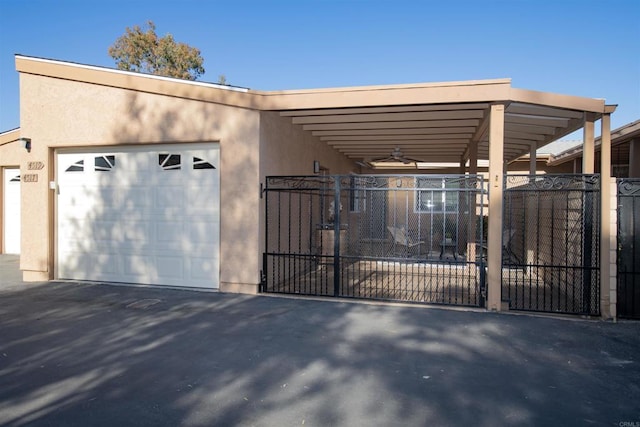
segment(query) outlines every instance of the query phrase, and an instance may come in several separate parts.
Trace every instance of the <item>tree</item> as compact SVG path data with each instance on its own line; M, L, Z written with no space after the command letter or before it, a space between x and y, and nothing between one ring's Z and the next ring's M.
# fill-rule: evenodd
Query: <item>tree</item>
M143 29L137 25L132 28L127 27L124 35L118 38L108 50L109 55L115 60L118 69L128 71L144 72L152 74L191 80L195 80L205 72L203 65L204 60L200 54L200 50L180 42L176 42L170 33L158 39L155 29L155 24L151 21L147 21L147 28Z

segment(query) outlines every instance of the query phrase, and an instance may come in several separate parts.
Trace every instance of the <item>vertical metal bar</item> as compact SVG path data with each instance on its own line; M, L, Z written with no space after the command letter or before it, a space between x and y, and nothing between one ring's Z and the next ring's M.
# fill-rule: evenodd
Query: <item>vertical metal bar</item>
M339 296L340 276L339 272L340 268L340 245L341 241L340 230L341 215L340 210L340 195L341 187L340 189L341 181L340 176L335 176L334 179L334 249L334 256L333 265L334 269L333 273L334 279L333 288L333 296Z
M313 252L313 236L314 232L313 221L314 214L313 209L313 191L308 196L308 213L309 211L308 220L309 220L308 227L308 245L309 253L312 254Z
M265 218L265 246L264 244L265 252L265 256L263 259L263 265L265 277L265 282L268 282L268 276L267 257L266 255L269 251L269 188L269 177L267 177L265 181ZM268 283L264 283L261 292L265 292L268 288Z
M569 300L568 295L568 274L569 248L569 226L571 222L570 213L570 209L569 205L571 192L568 192L566 199L565 212L565 225L564 229L565 239L565 244L564 248L565 252L564 273L564 293L565 297L564 306L564 310L565 312L569 311L568 300ZM559 309L562 302L559 298Z
M486 275L484 257L485 257L484 250L484 206L486 195L485 186L483 177L480 177L479 181L480 189L480 239L480 249L481 253L480 260L480 293L479 304L483 309L486 304L487 291L486 282Z
M633 262L625 270L631 270L625 276L625 287L628 288L627 294L628 308L626 313L628 317L636 318L640 318L640 307L636 304L640 302L640 298L635 297L640 293L637 289L640 285L640 273L638 270L638 250L640 250L639 240L640 232L636 227L639 222L636 218L637 208L637 204L640 203L640 194L636 193L627 198L631 203L631 218L630 229L628 235L633 237L627 240ZM640 181L634 181L636 187L640 186Z

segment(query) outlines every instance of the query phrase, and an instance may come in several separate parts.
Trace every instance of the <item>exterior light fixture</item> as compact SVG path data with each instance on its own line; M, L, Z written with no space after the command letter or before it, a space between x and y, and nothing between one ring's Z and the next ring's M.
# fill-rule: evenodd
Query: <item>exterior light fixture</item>
M32 151L31 150L31 139L29 138L21 138L17 140L19 141L21 146L28 152Z
M319 174L321 169L320 164L320 162L316 160L314 160L313 165L313 173L315 174Z

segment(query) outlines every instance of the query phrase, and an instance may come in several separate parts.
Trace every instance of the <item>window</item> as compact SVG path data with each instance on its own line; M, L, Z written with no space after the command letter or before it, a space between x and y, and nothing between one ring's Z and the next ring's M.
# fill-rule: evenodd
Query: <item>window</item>
M94 166L95 166L94 171L109 171L114 168L115 164L115 155L107 155L105 156L99 156L95 157Z
M457 187L457 182L450 182L445 178L423 177L416 177L416 189L415 206L414 210L418 213L432 213L457 212L458 208L459 194Z
M627 164L612 164L612 175L617 178L625 178L629 177L629 165Z
M80 172L84 171L84 160L80 160L75 163L67 168L65 171L66 172Z
M211 163L207 162L202 159L197 157L193 157L193 169L215 169L215 168Z
M159 166L161 166L163 170L177 170L181 169L181 155L177 154L158 154L158 162Z

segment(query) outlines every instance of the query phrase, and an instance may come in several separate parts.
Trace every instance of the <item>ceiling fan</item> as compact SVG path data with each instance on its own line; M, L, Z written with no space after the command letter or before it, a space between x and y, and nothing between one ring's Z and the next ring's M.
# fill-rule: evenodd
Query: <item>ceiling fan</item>
M365 162L369 164L380 163L395 163L400 162L406 164L417 162L422 162L422 160L411 158L404 155L400 148L401 147L397 147L392 150L389 156L378 158L371 159Z

